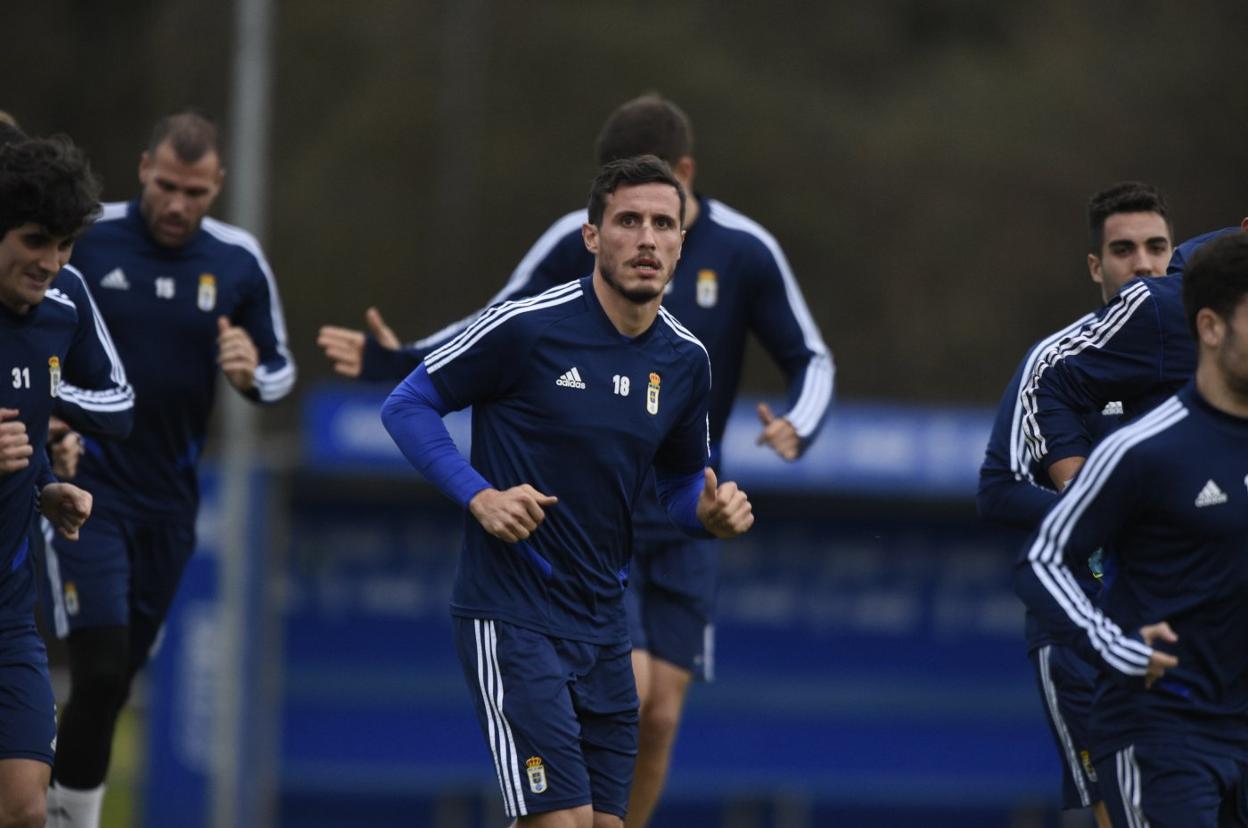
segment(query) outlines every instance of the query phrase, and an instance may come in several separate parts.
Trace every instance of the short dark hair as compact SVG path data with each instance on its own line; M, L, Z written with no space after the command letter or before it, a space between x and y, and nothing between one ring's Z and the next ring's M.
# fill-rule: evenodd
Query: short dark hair
M643 155L655 155L673 166L683 157L692 155L693 135L691 123L683 111L672 102L655 93L647 93L620 106L608 117L596 142L597 163L603 165L616 160Z
M12 229L28 223L35 223L54 236L68 237L77 235L99 215L100 182L92 170L83 152L66 136L58 135L47 138L21 140L0 146L0 239Z
M675 188L679 199L679 221L682 228L684 223L686 195L666 162L653 155L642 155L634 157L616 160L603 165L592 184L587 208L589 223L601 228L607 197L621 186L631 186L649 183L665 183Z
M1200 246L1185 266L1183 274L1183 302L1190 330L1197 336L1195 318L1200 309L1208 307L1224 319L1230 319L1236 307L1248 293L1248 233L1238 232L1216 238Z
M1161 215L1166 223L1168 233L1173 237L1173 229L1166 202L1161 192L1155 186L1139 181L1124 181L1113 185L1093 195L1088 204L1089 237L1091 253L1100 256L1104 240L1104 226L1109 216L1120 213L1152 212Z
M148 152L153 154L162 143L169 141L178 159L184 163L191 164L198 161L210 152L216 152L221 157L218 129L213 122L196 112L190 110L166 116L159 120L153 129L148 146Z

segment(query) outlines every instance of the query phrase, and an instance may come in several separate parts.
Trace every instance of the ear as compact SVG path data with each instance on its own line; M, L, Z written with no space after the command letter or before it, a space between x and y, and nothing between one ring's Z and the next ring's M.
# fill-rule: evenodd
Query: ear
M1093 254L1087 254L1087 263L1090 276L1093 282L1099 284L1103 284L1103 277L1102 264L1100 258Z
M1248 217L1245 217L1241 222L1241 229L1248 232Z
M682 156L671 168L674 175L681 184L684 189L687 198L692 198L694 191L694 180L696 169L696 165L692 156Z
M597 255L599 251L599 232L596 226L588 222L582 225L582 234L583 242L587 250L592 254Z
M1195 318L1195 325L1197 334L1201 344L1211 348L1219 348L1226 333L1226 323L1216 312L1209 308L1199 308Z
M152 159L149 152L145 150L141 154L138 170L139 181L145 184L147 175L152 165Z

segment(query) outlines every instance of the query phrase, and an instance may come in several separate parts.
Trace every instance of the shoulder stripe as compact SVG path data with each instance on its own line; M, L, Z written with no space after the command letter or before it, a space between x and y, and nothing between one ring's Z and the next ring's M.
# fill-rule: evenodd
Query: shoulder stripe
M1078 332L1080 328L1094 321L1096 313L1089 313L1067 326L1053 333L1033 347L1024 362L1012 416L1009 450L1009 459L1010 469L1017 480L1025 480L1033 484L1037 483L1031 470L1032 461L1024 435L1024 390L1035 368L1037 361L1046 350L1062 340Z
M261 365L255 371L256 388L262 400L268 402L282 398L293 388L297 371L289 348L283 309L274 274L256 237L244 229L206 216L202 225L205 231L220 241L246 250L256 262L265 278L270 300L270 321L273 329L276 349L284 362L276 367Z
M123 218L127 215L128 202L106 202L100 204L102 211L97 218L95 223L107 221L111 221Z
M1037 420L1037 394L1041 378L1048 369L1091 348L1103 348L1152 296L1144 282L1136 282L1125 287L1107 309L1104 316L1082 327L1078 333L1061 339L1049 346L1035 362L1031 376L1026 378L1022 394L1024 439L1035 460L1042 460L1048 452L1047 443Z
M708 218L721 226L749 234L762 243L769 252L782 278L789 307L802 333L804 343L813 356L808 365L802 388L798 398L786 416L794 426L799 436L809 435L817 428L831 402L835 381L835 363L810 312L790 265L779 244L772 234L756 222L717 200L708 199Z
M45 294L45 298L74 309L77 313L77 305L64 293L56 288L49 288Z
M525 255L509 277L503 288L486 303L486 308L502 303L524 288L530 281L536 268L550 253L557 244L573 232L579 232L581 227L587 220L587 211L583 209L566 214L549 227ZM477 311L414 343L414 347L424 349L460 332L481 315L482 311ZM577 279L588 274L577 274Z
M463 332L445 345L427 356L425 362L427 372L431 374L448 364L467 350L488 333L516 316L562 304L579 299L583 293L579 281L559 286L536 296L513 302L506 302L488 311Z
M77 279L88 302L93 319L93 325L96 336L110 363L109 377L117 387L133 401L133 390L129 384L122 361L104 319L82 274L77 268L67 264L62 271L71 274Z

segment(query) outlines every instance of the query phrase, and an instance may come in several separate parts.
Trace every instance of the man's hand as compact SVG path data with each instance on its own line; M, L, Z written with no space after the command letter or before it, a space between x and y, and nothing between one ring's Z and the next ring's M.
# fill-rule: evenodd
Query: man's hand
M70 483L59 482L46 485L40 492L40 511L64 538L71 540L78 540L79 530L91 514L93 499L90 493Z
M327 325L321 327L318 333L317 343L331 362L335 372L343 376L354 379L361 375L366 338L365 332L359 330ZM371 307L366 310L365 318L368 329L381 346L390 350L400 350L401 342L393 331L384 321L377 307Z
M1071 456L1057 461L1049 467L1049 475L1057 491L1062 492L1073 481L1087 459L1079 456Z
M703 526L714 536L720 538L731 538L745 533L753 524L752 508L744 491L740 490L735 482L728 482L718 486L715 472L709 467L705 467L705 485L697 503L696 514Z
M1145 686L1147 690L1158 680L1163 677L1166 671L1177 666L1179 662L1177 657L1154 648L1149 660L1145 681ZM1163 642L1172 644L1178 642L1178 637L1167 622L1163 621L1158 623L1145 626L1140 629L1141 638L1146 645L1153 647L1155 642Z
M787 461L793 461L798 458L800 451L800 438L791 422L786 417L776 417L766 403L759 403L757 410L763 429L756 441L756 445L769 445L782 458Z
M79 461L85 450L81 436L72 430L66 422L54 416L49 421L48 442L53 474L62 479L70 479L75 477Z
M0 408L0 475L10 474L28 467L33 451L24 423L16 419L20 415L17 409Z
M554 506L558 501L557 497L545 495L527 483L502 491L492 488L485 489L477 493L468 504L469 510L489 534L508 543L513 543L527 539L545 519L544 507Z
M258 351L250 336L243 328L231 325L228 318L223 315L218 318L218 364L232 385L240 391L251 391L255 385L255 372L259 360Z

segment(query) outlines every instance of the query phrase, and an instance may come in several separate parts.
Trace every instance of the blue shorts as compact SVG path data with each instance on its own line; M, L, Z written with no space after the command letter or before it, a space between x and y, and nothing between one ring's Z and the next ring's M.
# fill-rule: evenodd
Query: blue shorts
M623 818L626 813L638 742L638 698L631 666L630 644L598 645L551 637L505 622L455 616L453 620L457 648L483 732L490 747L507 814L509 818L582 806Z
M1062 768L1062 809L1086 808L1101 799L1098 775L1091 756L1088 721L1095 689L1096 670L1070 648L1059 645L1046 645L1033 652L1031 657L1047 720L1056 745Z
M53 764L56 735L55 703L49 677L46 649L31 619L30 623L0 630L0 759L25 758Z
M104 626L128 626L148 634L133 638L137 643L154 641L174 598L184 568L195 548L194 525L192 521L124 518L111 512L94 513L81 529L79 541L68 541L58 536L51 539L46 550L45 604L57 636L63 638L76 629Z
M714 541L689 539L681 541L638 545L630 568L629 587L624 597L633 647L691 672L697 680L711 681L714 674L714 629L712 618L715 596L718 546Z
M1248 766L1242 758L1214 753L1185 743L1135 743L1103 758L1097 763L1105 803L1115 828L1243 828L1248 825Z

